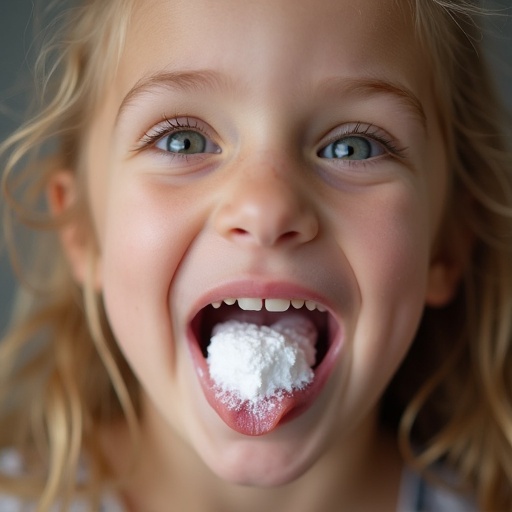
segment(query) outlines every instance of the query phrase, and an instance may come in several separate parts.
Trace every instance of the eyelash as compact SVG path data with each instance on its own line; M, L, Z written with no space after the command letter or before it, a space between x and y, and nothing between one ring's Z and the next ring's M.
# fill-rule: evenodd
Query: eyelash
M140 141L142 148L144 148L152 146L165 136L177 132L185 130L193 130L200 133L206 137L209 136L203 128L199 124L196 120L193 124L189 117L184 117L185 122L180 122L180 116L177 116L171 119L164 117L163 122L149 131L144 133L144 134ZM176 157L180 155L169 153Z
M329 138L328 142L324 143L322 148L341 139L353 136L362 136L375 142L382 145L389 154L398 158L404 158L407 148L399 146L395 140L385 134L377 127L371 124L367 125L360 122L356 122L353 128L346 128L339 131ZM176 116L172 119L164 117L163 122L150 130L144 134L140 141L141 147L138 149L144 149L153 146L164 137L173 133L185 130L194 130L208 138L209 135L202 127L197 120L192 120L188 117ZM168 153L173 157L187 157L176 153ZM353 164L364 162L356 160L348 163ZM180 119L184 119L183 123Z
M376 126L372 124L367 125L360 122L355 123L353 128L344 128L330 136L327 142L322 145L322 148L339 140L353 136L362 136L382 145L390 154L398 158L404 158L407 148L403 146L399 146L396 140L387 135L384 134L383 131ZM361 162L357 160L349 163Z

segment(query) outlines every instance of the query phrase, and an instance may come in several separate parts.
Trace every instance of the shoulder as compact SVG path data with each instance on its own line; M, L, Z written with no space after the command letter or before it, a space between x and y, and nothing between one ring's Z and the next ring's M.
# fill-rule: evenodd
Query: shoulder
M443 487L438 487L433 485L425 480L417 473L409 469L404 469L397 512L477 512L477 507L475 501L469 496L463 495Z
M23 475L24 469L23 459L17 451L10 449L0 450L0 475L14 477ZM32 512L36 510L36 504L27 502L0 489L0 512ZM125 512L120 503L113 495L108 494L103 497L101 504L100 512ZM82 501L78 500L71 505L70 512L88 512L89 506ZM60 510L56 506L55 511Z

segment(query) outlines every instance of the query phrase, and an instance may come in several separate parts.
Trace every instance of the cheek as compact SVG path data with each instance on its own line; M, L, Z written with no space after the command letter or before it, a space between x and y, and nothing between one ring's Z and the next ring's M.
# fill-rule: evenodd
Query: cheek
M414 337L424 306L430 248L428 212L423 194L412 194L406 187L383 190L371 201L367 203L373 205L371 209L360 211L357 219L353 219L353 232L358 241L349 257L353 271L358 283L360 298L360 309L351 344L353 372L357 386L368 387L375 396L385 387L408 349Z
M363 219L364 226L360 228L365 230L361 251L368 256L363 282L375 288L375 299L381 301L395 300L416 297L422 301L428 267L429 253L429 232L426 213L420 201L416 202L406 194L395 193L393 198L384 196L381 200L382 206L376 205L377 214Z
M107 313L113 330L123 350L140 352L142 347L147 348L150 343L152 351L162 351L159 355L168 359L172 343L172 329L168 303L169 288L176 270L186 250L189 233L186 228L186 222L180 214L180 207L175 207L171 197L156 194L146 187L122 185L110 196L104 219L102 253L102 286Z
M361 294L381 303L394 299L416 296L423 297L428 267L430 247L430 236L429 215L426 194L406 183L400 186L380 187L363 200L357 196L348 200L347 211L351 212L340 236L339 244L349 252L348 256L354 273L358 278Z

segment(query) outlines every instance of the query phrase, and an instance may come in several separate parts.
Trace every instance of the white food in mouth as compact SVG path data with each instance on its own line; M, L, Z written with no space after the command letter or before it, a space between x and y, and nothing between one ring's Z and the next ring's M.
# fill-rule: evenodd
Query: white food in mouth
M267 398L283 396L283 392L291 392L302 389L312 382L314 373L311 367L315 364L317 329L310 319L298 314L285 316L271 326L260 325L232 320L218 324L213 329L207 360L211 377L217 388L218 396L228 396L232 408L236 408L240 403L247 401L254 405Z

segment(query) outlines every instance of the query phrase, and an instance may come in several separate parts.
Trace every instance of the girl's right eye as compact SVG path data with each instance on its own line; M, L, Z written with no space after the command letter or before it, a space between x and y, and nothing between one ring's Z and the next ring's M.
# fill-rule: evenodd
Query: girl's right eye
M154 144L155 147L161 150L171 153L188 155L204 153L220 153L220 148L203 134L197 131L191 130L181 130L172 132L160 137Z
M136 149L139 151L152 148L172 156L183 156L218 153L221 153L221 148L207 135L212 131L203 122L195 118L183 117L177 117L172 119L167 119L152 128L144 134L140 141L140 146Z

